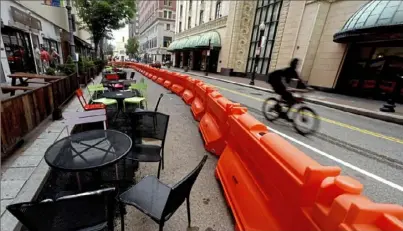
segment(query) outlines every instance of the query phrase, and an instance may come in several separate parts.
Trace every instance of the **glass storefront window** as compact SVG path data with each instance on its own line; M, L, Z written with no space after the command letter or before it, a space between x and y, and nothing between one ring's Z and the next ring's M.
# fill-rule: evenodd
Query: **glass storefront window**
M270 62L272 51L272 45L274 41L277 28L278 20L280 13L282 2L281 0L258 0L257 7L255 15L254 24L249 50L248 61L247 65L246 72L253 72L253 60L255 57L255 51L257 47L260 35L259 26L261 23L265 23L266 28L264 32L264 36L266 36L264 47L261 51L260 56L260 60L258 64L257 73L262 74L268 74L269 70Z
M8 62L10 67L10 71L13 73L18 72L25 72L36 73L32 52L31 46L31 42L27 33L8 27L4 27L1 31L5 50L6 52Z

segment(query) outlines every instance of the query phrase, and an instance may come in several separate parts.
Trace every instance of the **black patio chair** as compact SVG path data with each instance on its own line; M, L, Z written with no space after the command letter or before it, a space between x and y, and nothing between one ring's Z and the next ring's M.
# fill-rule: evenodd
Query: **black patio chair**
M144 162L159 162L157 176L159 179L161 167L164 169L164 146L168 127L169 119L169 115L164 114L159 112L145 111L138 112L131 113L132 133L132 139L134 142L131 152L125 158L133 161ZM161 145L144 144L143 142L136 142L144 138L148 138L161 141Z
M122 231L124 231L124 213L123 211L125 204L132 205L147 215L153 220L159 224L159 230L162 231L165 222L169 220L170 218L186 199L188 222L188 228L191 224L190 204L189 199L191 190L199 174L207 159L207 155L206 154L195 169L179 182L172 187L166 185L153 176L148 176L144 178L137 184L119 196L121 213L121 223Z
M30 231L68 231L79 230L94 231L105 230L112 231L114 228L115 199L116 195L115 188L107 188L99 190L61 197L55 200L47 200L40 202L27 202L9 205L7 209L12 214Z
M131 71L130 78L130 79L134 79L135 74L134 70L132 73Z
M156 113L157 111L161 100L164 95L165 94L161 93L157 101L157 103L154 110ZM145 111L145 110L140 108L136 108L135 111L136 112Z

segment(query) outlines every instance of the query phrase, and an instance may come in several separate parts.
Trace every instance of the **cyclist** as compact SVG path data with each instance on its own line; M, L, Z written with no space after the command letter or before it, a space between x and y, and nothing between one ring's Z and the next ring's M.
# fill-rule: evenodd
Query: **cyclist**
M269 74L268 82L272 87L275 92L276 93L282 97L282 98L288 105L290 107L296 103L296 99L294 97L291 92L288 91L284 83L283 84L283 79L285 79L285 81L288 85L290 83L291 79L298 79L301 84L302 84L302 88L307 88L306 86L301 80L296 70L297 66L298 66L299 60L295 58L291 60L290 65L289 67L283 69L277 70ZM282 116L285 116L286 119L288 119L288 116L282 113L281 117ZM279 110L280 112L283 110Z

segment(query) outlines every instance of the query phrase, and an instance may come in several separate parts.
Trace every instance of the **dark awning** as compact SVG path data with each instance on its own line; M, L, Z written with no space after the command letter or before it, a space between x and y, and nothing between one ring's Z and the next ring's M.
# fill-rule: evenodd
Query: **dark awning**
M403 39L403 1L389 0L373 0L362 6L357 12L353 14L340 31L334 35L333 41L340 43L376 41L399 40Z

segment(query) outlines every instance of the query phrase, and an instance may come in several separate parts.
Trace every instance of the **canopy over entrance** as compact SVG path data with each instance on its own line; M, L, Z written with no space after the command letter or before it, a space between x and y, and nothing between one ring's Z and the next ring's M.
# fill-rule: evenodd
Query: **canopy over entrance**
M403 1L389 0L373 0L361 7L357 12L353 14L340 31L334 35L333 41L339 43L362 42L388 41L395 40L403 40Z

